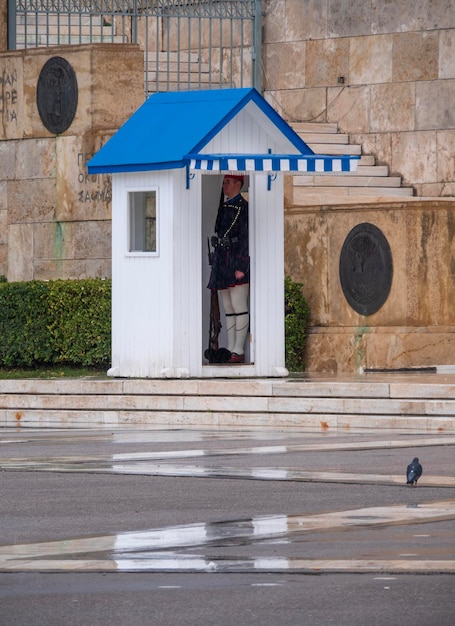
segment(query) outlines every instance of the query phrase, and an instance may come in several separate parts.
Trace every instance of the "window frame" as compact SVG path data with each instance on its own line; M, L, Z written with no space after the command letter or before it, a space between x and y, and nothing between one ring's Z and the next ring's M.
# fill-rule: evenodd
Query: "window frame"
M155 185L148 185L146 186L126 188L126 220L127 224L126 233L126 257L160 257L160 200L159 187ZM131 200L131 196L138 193L145 194L149 192L155 192L155 198L156 211L155 222L156 238L155 245L155 250L131 250L133 222L133 213Z

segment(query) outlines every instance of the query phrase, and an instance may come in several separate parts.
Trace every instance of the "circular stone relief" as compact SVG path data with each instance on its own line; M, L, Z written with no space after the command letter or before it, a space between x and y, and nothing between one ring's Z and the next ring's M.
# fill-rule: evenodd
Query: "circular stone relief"
M389 294L392 282L393 272L392 256L389 244L382 231L372 224L368 223L361 223L352 229L347 236L341 249L339 264L339 273L342 290L350 306L358 313L362 315L370 315L376 312L383 306Z
M42 68L37 82L37 105L40 118L43 124L51 133L60 134L69 128L75 116L78 100L78 88L76 75L72 67L64 58L58 56L49 59Z

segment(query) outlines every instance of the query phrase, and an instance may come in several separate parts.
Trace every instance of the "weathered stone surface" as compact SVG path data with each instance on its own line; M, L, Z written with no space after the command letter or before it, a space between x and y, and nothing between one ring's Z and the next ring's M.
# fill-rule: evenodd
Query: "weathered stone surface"
M13 132L2 117L1 133L10 141L0 141L0 189L6 210L1 219L9 224L7 232L3 228L1 237L7 241L8 250L4 255L8 265L6 272L9 280L24 280L34 277L46 278L87 276L92 271L101 276L110 276L110 254L111 176L87 176L86 162L142 103L144 96L143 53L138 46L86 45L15 51L1 56L2 69L2 95L6 87L17 86L18 92L14 97L19 121ZM78 105L74 121L63 134L56 137L47 131L39 117L36 101L36 83L41 70L47 61L56 56L63 56L75 71L78 84ZM26 224L36 224L32 229L11 227Z
M7 182L5 181L0 181L0 210L5 211L6 211L8 207L7 202Z
M93 154L107 141L107 137L86 133L78 136L60 137L56 139L57 171L57 200L56 217L60 221L88 220L105 220L111 218L111 176L107 174L88 175L86 164Z
M34 279L38 280L61 279L81 279L94 277L107 278L111 277L111 265L109 259L85 260L70 260L66 259L61 261L57 260L47 260L43 261L39 260L35 261L34 268Z
M292 42L294 43L273 44L269 44L264 47L264 53L268 70L265 78L267 90L293 89L298 81L302 87L305 83L305 42Z
M8 45L7 36L7 15L8 13L7 8L8 4L7 0L0 0L0 51L6 50Z
M393 81L396 82L414 80L414 81L429 80L438 79L439 40L439 34L436 32L421 32L419 33L405 33L393 36Z
M439 78L444 79L455 78L455 30L445 30L439 32Z
M91 46L91 64L90 71L87 75L90 81L91 107L90 111L92 115L91 124L85 118L84 133L89 127L94 131L101 129L115 130L121 126L135 111L144 101L144 54L137 45L122 45L120 52L119 46L113 45Z
M14 180L16 173L16 142L12 141L0 141L0 163L1 181L4 182L8 180Z
M372 8L370 3L363 0L339 0L336 2L329 2L327 9L327 31L329 37L345 37L367 35L371 33Z
M436 133L437 153L437 179L443 183L455 183L455 129L451 130L440 131Z
M31 222L51 221L55 218L56 198L56 190L55 179L42 179L16 180L8 182L8 220L9 224L14 224L26 222L33 223ZM32 248L28 248L27 252L29 255Z
M349 39L336 39L308 41L306 45L305 74L305 87L334 86L338 84L338 77L347 77L349 69Z
M285 17L286 13L286 3L281 0L267 0L266 11L267 17L264 21L263 29L264 37L264 41L268 43L281 42L286 41L286 28L287 26Z
M287 120L293 120L298 121L303 120L322 121L326 121L326 89L322 88L314 88L312 89L302 89L275 91L268 92L267 99L272 102L275 109Z
M34 232L35 256L36 260L56 260L60 261L69 260L104 259L110 258L111 248L111 242L110 238L111 232L110 221L91 221L87 222L57 222L37 224Z
M288 215L285 221L285 247L286 275L290 275L298 282L303 283L305 295L308 301L311 319L321 325L326 325L329 321L328 283L325 279L328 274L328 224L323 213L305 213L297 212Z
M392 36L370 36L366 37L357 37L349 39L350 44L349 49L349 85L366 85L378 83L387 83L391 81L392 77L392 57L393 41Z
M23 73L23 60L21 55L17 53L5 53L0 55L0 140L19 138L23 137L24 125Z
M415 190L415 196L422 197L443 197L441 198L455 197L455 181L450 183L419 183L413 186Z
M407 316L408 324L433 326L438 325L455 325L455 309L453 305L455 301L454 261L455 245L455 202L447 202L447 208L434 209L430 207L406 212L406 243L407 255L402 271L406 273L408 285L407 294Z
M327 121L338 123L340 131L351 133L367 133L369 129L369 118L368 114L370 97L370 88L366 86L348 87L334 87L328 89Z
M5 276L6 278L8 265L7 261L8 249L8 248L6 244L1 244L0 242L0 276Z
M360 368L369 369L393 369L426 367L452 363L455 349L455 328L451 327L433 331L425 327L419 328L392 328L360 329L357 334L352 334L344 328L318 329L310 329L305 354L305 363L309 371L328 372L357 372Z
M24 281L33 279L33 236L34 224L11 224L8 228L8 278L9 282Z
M41 139L26 139L15 142L16 148L16 179L32 179L55 178L56 172L56 164L55 139L39 138Z
M384 164L392 166L392 133L376 133L358 134L354 132L351 135L351 140L354 144L358 144L362 145L362 152L366 155L374 155L375 159L375 163L379 165Z
M24 75L25 135L31 137L47 137L52 135L44 126L39 115L36 102L36 84L42 68L49 59L56 56L61 56L69 63L75 72L78 88L78 100L76 113L72 123L63 135L74 135L85 132L87 128L100 129L116 129L127 120L143 101L144 91L143 54L138 46L125 44L120 48L114 44L105 45L59 46L51 48L27 50L27 61L24 65Z
M330 209L312 209L287 211L285 217L285 271L304 285L304 294L308 301L311 313L306 366L312 371L354 371L360 367L406 367L433 364L450 364L453 360L455 340L455 220L455 201L416 201ZM349 305L343 294L339 279L339 257L344 240L353 227L364 222L376 225L386 237L392 251L393 271L392 286L387 300L379 311L369 316L358 315Z
M455 127L455 112L453 104L455 88L455 80L436 80L432 81L423 81L416 83L416 128L420 130L437 129L446 129Z
M392 133L392 155L391 168L394 173L398 173L403 177L403 181L407 184L423 182L431 182L436 180L437 172L437 145L435 132L427 131L428 132Z
M6 245L8 240L7 237L7 213L6 209L0 207L0 245ZM1 187L0 190L1 192Z
M384 33L442 29L455 26L455 17L452 0L414 0L410 3L409 0L394 0L394 2L386 2L379 0L374 0L372 4L372 33Z
M326 3L319 0L287 0L281 4L285 4L285 36L287 41L295 41L325 38L327 34L327 7ZM280 0L276 3L280 5Z
M414 130L415 106L415 95L413 83L394 83L382 85L371 85L371 132L377 132L398 131L402 132L412 130Z

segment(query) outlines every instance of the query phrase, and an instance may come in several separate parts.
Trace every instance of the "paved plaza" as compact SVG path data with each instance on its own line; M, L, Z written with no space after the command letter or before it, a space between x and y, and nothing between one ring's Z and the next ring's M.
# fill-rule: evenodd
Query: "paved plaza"
M15 625L230 624L330 624L451 625L455 618L455 435L446 434L414 434L407 431L354 430L333 433L296 431L195 429L109 428L96 429L6 428L0 430L1 471L0 624ZM405 486L406 464L418 455L425 471L416 488Z

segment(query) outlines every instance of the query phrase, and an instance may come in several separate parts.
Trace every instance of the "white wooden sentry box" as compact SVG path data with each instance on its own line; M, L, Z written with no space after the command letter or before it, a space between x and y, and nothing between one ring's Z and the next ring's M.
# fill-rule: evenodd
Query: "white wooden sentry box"
M158 378L269 377L286 376L284 346L284 289L283 174L356 171L356 157L316 155L255 89L224 89L216 90L155 94L148 99L88 163L88 173L112 173L112 365L108 373L115 377L143 377ZM206 287L210 270L207 257L207 238L213 234L223 175L227 173L245 173L247 182L242 189L249 201L249 221L251 268L250 309L250 342L245 365L210 365L203 357L208 346L210 293Z

